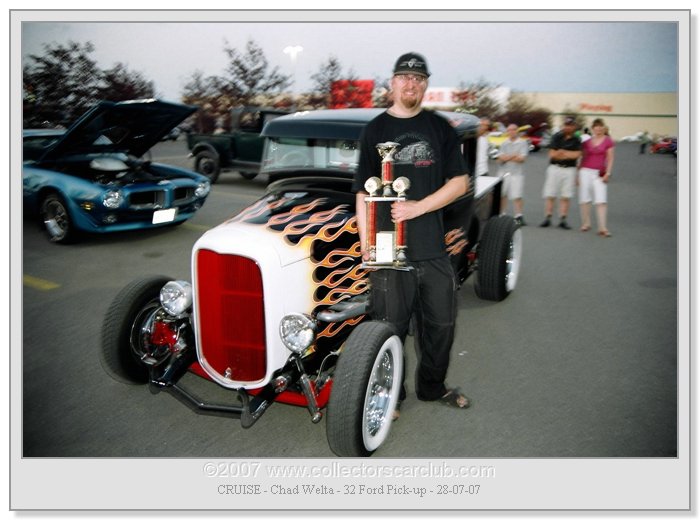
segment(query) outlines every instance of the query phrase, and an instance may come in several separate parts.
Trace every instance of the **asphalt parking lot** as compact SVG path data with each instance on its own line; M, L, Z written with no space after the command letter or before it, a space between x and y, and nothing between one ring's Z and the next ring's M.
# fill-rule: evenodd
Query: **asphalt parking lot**
M540 195L546 163L545 151L533 153L526 163L524 257L519 286L505 301L496 304L475 298L471 279L461 289L459 323L447 382L461 387L474 403L470 410L458 411L417 400L410 387L416 358L409 343L409 395L387 441L377 454L386 457L653 457L677 455L678 294L677 173L673 156L638 155L636 145L620 144L610 190L609 227L612 239L579 232L578 207L574 205L570 218L573 229L539 228L543 205ZM325 421L312 425L307 409L274 404L251 429L243 430L236 419L196 413L172 396L114 382L102 371L98 359L101 323L107 307L119 290L131 280L149 274L164 274L189 279L190 248L202 233L247 206L264 192L266 178L245 181L237 173L223 173L203 209L188 222L176 228L89 238L73 246L50 245L34 222L25 218L22 239L24 287L22 298L22 454L27 457L331 457L325 434ZM157 145L153 159L187 166L185 145L182 141ZM192 375L187 381L203 395L222 401L234 397Z

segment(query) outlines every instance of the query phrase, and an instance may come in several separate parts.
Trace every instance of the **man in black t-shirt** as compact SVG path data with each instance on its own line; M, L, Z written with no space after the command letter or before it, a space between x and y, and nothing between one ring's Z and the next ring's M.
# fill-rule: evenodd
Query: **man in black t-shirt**
M566 220L569 208L569 203L574 194L577 164L580 157L582 147L580 138L575 134L576 126L575 118L566 116L562 130L554 135L550 141L549 150L550 163L546 172L546 179L543 188L543 197L545 201L545 218L540 227L550 227L556 197L559 198L559 216L560 220L559 227L567 230L571 229Z
M467 192L469 180L456 133L446 120L435 113L423 110L421 106L429 75L425 57L415 53L407 53L397 60L391 82L393 105L369 123L360 139L360 161L353 188L356 193L357 220L364 261L369 259L366 232L365 180L373 176L381 176L381 158L376 149L377 144L391 141L400 144L394 156L394 179L405 175L411 182L406 201L393 203L390 209L381 214L383 203L379 206L377 229L387 229L390 221L405 222L408 265L411 270L380 269L371 273L371 314L373 319L384 320L392 324L400 338L405 341L411 316L415 312L416 324L415 337L420 350L416 379L416 393L419 400L438 401L456 408L467 408L470 403L458 388L447 388L445 383L456 318L456 278L445 248L442 208ZM405 398L405 388L401 389L400 402Z

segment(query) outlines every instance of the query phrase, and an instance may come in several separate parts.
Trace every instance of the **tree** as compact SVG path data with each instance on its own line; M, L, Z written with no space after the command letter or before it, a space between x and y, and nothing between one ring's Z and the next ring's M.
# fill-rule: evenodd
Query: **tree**
M280 73L279 67L275 67L270 70L268 61L265 56L262 48L253 40L249 39L246 44L245 52L241 52L236 49L226 45L224 51L228 57L229 63L226 68L222 87L228 90L227 94L237 97L236 101L241 104L248 104L256 95L263 94L268 95L278 93L291 85L291 77Z
M146 79L141 73L129 71L126 65L122 63L117 63L111 69L105 70L102 74L102 83L98 89L100 99L115 101L121 101L135 99L151 98L156 96L155 90L153 82Z
M551 126L551 111L545 108L540 107L536 107L532 101L521 93L513 93L509 98L507 106L505 111L501 117L506 124L514 123L519 126L526 125L530 125L534 128L538 128L544 126Z
M102 73L90 55L95 50L92 42L80 43L70 41L65 45L44 45L44 55L28 55L29 62L23 68L24 113L23 115L25 127L38 126L67 126L97 101L98 94Z
M320 93L330 95L332 84L341 79L352 79L349 77L343 77L342 72L342 67L337 57L331 54L326 62L321 64L317 72L311 75L311 79L314 81L313 90L316 93Z
M481 78L475 82L468 84L461 82L455 94L455 101L459 104L457 110L473 114L479 117L484 117L493 120L497 120L503 111L500 103L496 98L494 94L499 85L494 85Z

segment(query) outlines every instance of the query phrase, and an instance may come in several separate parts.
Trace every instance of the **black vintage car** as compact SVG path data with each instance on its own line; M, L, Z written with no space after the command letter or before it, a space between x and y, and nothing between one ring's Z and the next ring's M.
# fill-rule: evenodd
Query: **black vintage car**
M138 280L124 288L110 307L103 325L102 364L113 377L129 383L142 383L176 392L198 409L239 414L244 428L253 425L274 401L307 407L315 423L327 412L327 436L331 449L340 456L365 456L374 453L387 438L398 396L403 366L402 344L386 324L369 320L366 314L369 290L367 267L362 265L351 183L359 158L358 139L364 125L380 111L371 109L349 109L299 113L271 120L262 131L266 141L261 170L271 179L265 195L246 209L203 235L193 247L192 282L161 277ZM522 251L521 231L511 217L499 215L501 179L482 176L473 180L470 192L445 209L446 246L462 283L474 272L477 296L496 301L504 299L516 287ZM241 403L204 403L187 388L183 376L188 370L231 390ZM473 167L478 119L465 114L443 113L458 134L467 163Z

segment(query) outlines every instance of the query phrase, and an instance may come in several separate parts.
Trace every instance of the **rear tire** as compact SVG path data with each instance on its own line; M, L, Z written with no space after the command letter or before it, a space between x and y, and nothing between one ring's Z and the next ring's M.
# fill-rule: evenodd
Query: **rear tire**
M247 172L239 171L239 173L244 179L249 180L253 180L258 174L258 172Z
M344 346L336 367L331 395L328 403L327 422L327 435L330 449L339 456L346 457L369 456L381 446L388 436L397 404L402 383L403 361L403 347L400 340L385 322L364 322L354 329Z
M506 215L501 215L488 220L478 247L478 267L475 285L475 292L479 298L492 301L502 301L514 290L517 284L522 257L522 231L513 218Z
M156 276L133 281L122 289L114 299L105 316L102 328L102 343L100 353L100 359L103 369L114 379L125 384L146 384L149 380L149 367L140 360L143 353L143 337L142 327L160 306L160 289L173 278L162 276Z

